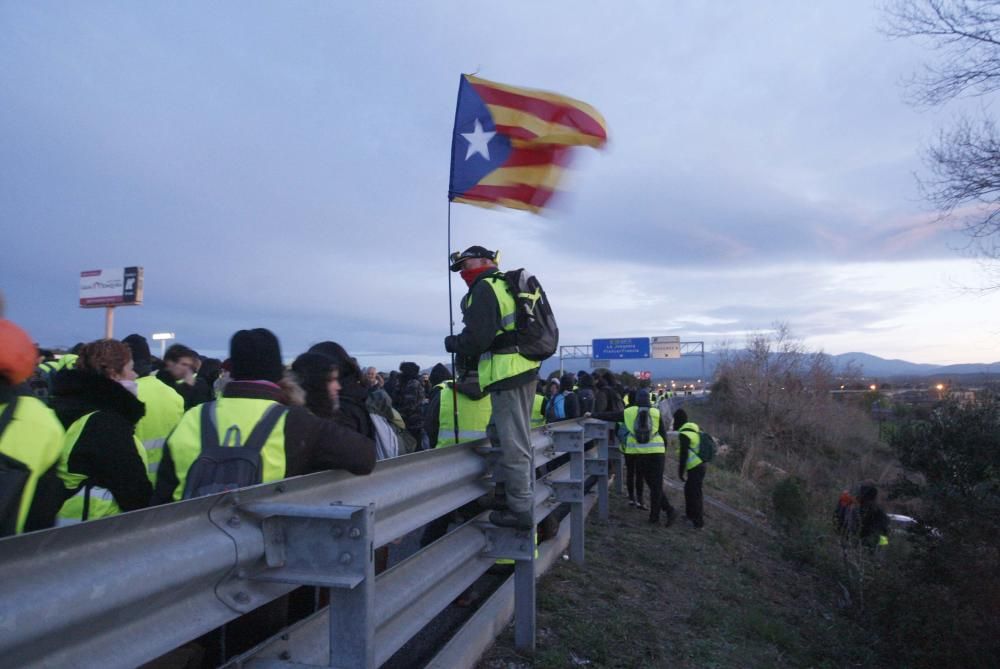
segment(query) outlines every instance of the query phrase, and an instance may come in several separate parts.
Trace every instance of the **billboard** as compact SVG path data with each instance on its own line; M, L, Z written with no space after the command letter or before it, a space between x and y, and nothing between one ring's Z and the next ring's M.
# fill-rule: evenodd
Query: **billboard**
M601 360L622 359L638 359L650 357L650 342L648 338L619 338L615 339L592 339L592 358Z
M660 336L651 338L651 357L658 359L677 359L681 358L681 344L679 336Z
M143 292L143 267L127 267L126 268L89 270L81 272L80 277L79 306L84 308L93 307L108 307L134 305L141 305Z

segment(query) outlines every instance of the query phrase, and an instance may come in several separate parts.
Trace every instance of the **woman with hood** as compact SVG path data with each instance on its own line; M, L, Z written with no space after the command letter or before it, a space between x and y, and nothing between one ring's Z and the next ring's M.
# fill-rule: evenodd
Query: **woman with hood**
M67 431L57 472L64 486L61 497L50 501L58 510L56 526L66 525L146 507L150 502L152 486L147 475L146 451L135 435L135 425L145 414L145 407L137 397L136 376L129 346L114 340L99 340L85 345L80 352L74 368L61 371L54 378L51 405Z
M307 375L303 380L303 388L306 392L306 406L318 416L331 418L342 425L371 439L375 439L375 429L367 409L368 388L363 374L356 360L349 355L343 347L333 341L326 341L314 345L293 363L293 371L303 370ZM335 398L324 391L326 376L337 373L339 388ZM330 366L324 368L324 362L317 355L325 357Z

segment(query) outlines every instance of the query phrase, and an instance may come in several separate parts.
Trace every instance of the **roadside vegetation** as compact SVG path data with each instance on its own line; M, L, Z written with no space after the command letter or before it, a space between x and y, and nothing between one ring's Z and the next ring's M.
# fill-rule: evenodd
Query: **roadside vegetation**
M706 519L705 529L652 527L620 497L613 497L610 523L588 523L587 562L582 568L563 562L540 583L538 597L538 648L534 659L517 656L509 629L480 663L482 668L547 667L994 667L1000 652L1000 405L992 395L967 405L946 402L930 412L900 414L880 431L869 412L873 399L860 394L856 403L835 399L830 390L858 381L856 371L834 372L825 356L807 351L780 325L773 332L753 336L740 350L724 351L709 403L685 407L692 418L724 443L705 481ZM841 540L832 524L833 511L841 490L854 490L863 479L878 483L881 504L889 511L913 516L922 521L908 530L891 533L889 545L875 550ZM670 494L675 506L684 503L676 489Z

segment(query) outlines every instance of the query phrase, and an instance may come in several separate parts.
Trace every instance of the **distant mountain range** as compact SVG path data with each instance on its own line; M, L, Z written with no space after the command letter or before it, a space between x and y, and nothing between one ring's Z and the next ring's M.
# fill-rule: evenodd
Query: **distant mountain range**
M886 359L860 352L853 352L829 356L838 371L845 369L852 362L862 370L862 374L867 377L940 377L966 375L1000 375L1000 362L946 365L922 364L896 359ZM677 378L682 379L711 378L720 357L716 353L707 352L704 357L704 367L700 356L685 357L678 360L646 359L618 360L610 362L614 371L630 371L649 370L656 379ZM563 361L563 370L576 373L581 370L589 370L589 359L568 359ZM542 375L546 376L559 369L560 359L554 358L542 364Z

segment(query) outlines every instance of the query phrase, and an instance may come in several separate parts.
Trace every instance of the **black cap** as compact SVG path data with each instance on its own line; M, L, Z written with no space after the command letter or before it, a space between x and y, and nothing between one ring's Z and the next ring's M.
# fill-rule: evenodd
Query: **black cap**
M282 378L284 369L281 359L279 342L273 333L263 327L250 330L240 330L233 335L230 343L232 375L233 380L264 380L276 383Z
M481 246L475 245L470 247L461 253L455 252L450 255L450 271L455 272L460 271L462 263L467 259L474 258L482 258L496 261L497 253L489 250Z
M134 366L134 370L139 377L147 376L151 370L151 355L147 340L142 335L136 334L131 334L122 340L130 348Z

